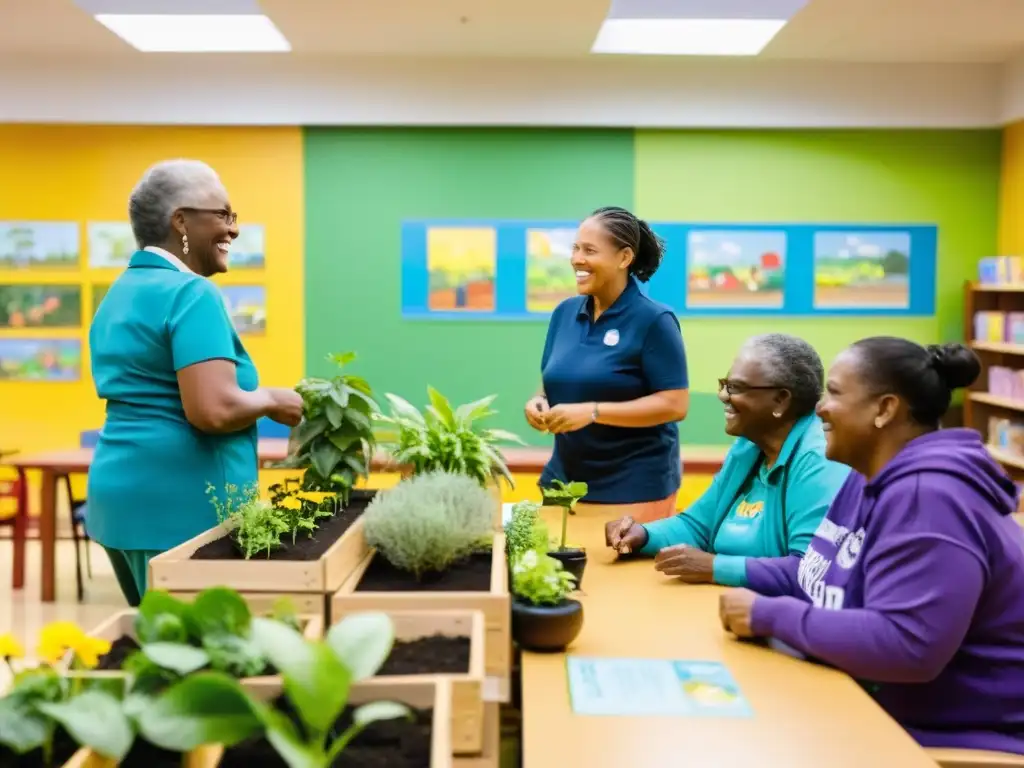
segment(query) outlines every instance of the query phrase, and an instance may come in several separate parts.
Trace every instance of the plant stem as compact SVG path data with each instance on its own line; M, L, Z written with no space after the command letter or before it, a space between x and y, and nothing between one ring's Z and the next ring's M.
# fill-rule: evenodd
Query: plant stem
M569 510L568 507L563 506L561 535L560 550L561 551L565 550L566 546L567 530L567 523Z

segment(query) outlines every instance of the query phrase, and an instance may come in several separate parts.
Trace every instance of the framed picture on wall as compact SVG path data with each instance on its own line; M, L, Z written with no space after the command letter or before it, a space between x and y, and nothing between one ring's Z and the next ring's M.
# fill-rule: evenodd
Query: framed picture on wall
M428 306L431 311L461 311L492 312L495 308L495 286L497 255L497 236L494 227L430 227L427 231Z
M265 233L263 225L255 224L240 225L239 232L239 237L232 243L229 258L229 266L233 269L261 269L265 267Z
M81 340L75 339L0 338L0 381L45 381L62 382L77 381L81 378L82 350Z
M576 277L570 262L576 230L572 228L531 229L526 230L526 311L533 313L550 313L561 301L576 294Z
M910 306L911 235L909 231L852 230L815 232L814 241L814 309L845 308L906 309Z
M687 246L686 308L778 309L783 307L784 299L787 240L785 231L752 229L742 230L693 229L689 232Z
M91 268L125 268L137 247L129 222L88 222L87 229L88 263Z
M1 221L0 226L0 268L28 268L49 269L78 267L80 262L80 236L78 222Z
M265 333L266 329L266 290L264 286L256 285L228 285L221 288L227 307L237 333L241 335Z
M55 328L60 327L71 328L80 327L82 322L81 289L80 285L38 284L0 284L0 328Z

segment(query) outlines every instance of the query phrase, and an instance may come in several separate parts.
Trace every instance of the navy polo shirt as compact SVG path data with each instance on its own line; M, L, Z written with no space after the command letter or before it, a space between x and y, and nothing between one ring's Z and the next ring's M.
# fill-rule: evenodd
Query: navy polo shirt
M632 277L622 295L594 322L592 317L590 296L578 296L565 300L552 312L541 363L544 391L550 405L590 402L625 402L665 390L688 388L687 366L679 323L671 309L646 297ZM592 424L578 431L555 435L554 452L542 475L541 485L548 485L553 479L588 482L589 490L584 501L596 503L638 503L664 499L678 490L681 480L679 436L676 422L647 428L630 428Z

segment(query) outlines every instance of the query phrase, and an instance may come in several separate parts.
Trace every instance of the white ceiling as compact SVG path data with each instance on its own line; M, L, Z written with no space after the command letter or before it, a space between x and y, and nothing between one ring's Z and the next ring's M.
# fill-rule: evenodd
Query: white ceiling
M294 56L485 57L552 59L586 57L608 9L609 0L260 0L260 4L293 45ZM810 0L760 56L764 59L920 63L999 63L1024 50L1024 0ZM23 55L66 58L151 56L134 51L69 0L0 0L0 56Z

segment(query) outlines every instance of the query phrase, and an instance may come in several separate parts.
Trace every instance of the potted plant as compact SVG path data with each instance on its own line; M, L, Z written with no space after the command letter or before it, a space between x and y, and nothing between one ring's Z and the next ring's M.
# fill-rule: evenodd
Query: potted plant
M484 614L487 628L486 671L507 681L509 669L509 600L503 535L494 533L491 513L492 499L477 480L466 475L432 471L407 478L392 488L381 492L371 503L363 517L363 531L370 550L332 599L332 616L336 618L352 612L422 610L479 610Z
M551 487L541 489L545 505L562 508L561 534L558 547L548 553L552 557L557 558L574 577L577 588L581 587L587 560L585 548L567 547L567 526L568 516L575 513L575 508L579 500L586 496L589 487L583 482L574 482L564 483L555 479Z
M359 683L375 675L391 651L394 636L391 620L384 614L354 615L331 627L324 640L309 641L283 623L254 619L254 634L259 647L281 673L284 683L254 696L228 676L213 671L191 675L168 689L139 719L140 731L149 741L166 749L184 751L206 742L226 745L221 765L273 765L281 761L294 768L328 768L344 751L347 765L381 765L412 764L443 768L451 765L449 689L442 682L392 688L390 700L381 700L384 690L360 688Z
M396 463L411 468L411 474L438 471L467 475L486 487L504 480L510 488L514 487L514 480L498 448L500 442L524 443L518 436L505 430L480 428L479 422L495 414L491 408L495 395L452 408L450 401L432 387L428 387L429 404L422 413L407 401L389 392L386 397L391 407L391 415L376 413L375 418L386 426L376 432L378 441L389 452Z
M368 477L376 443L372 422L379 409L369 384L364 378L342 372L329 379L310 377L302 379L295 389L303 398L303 420L294 431L289 443L289 455L277 468L305 470L300 484L302 490L328 492L338 495L345 507L352 501L363 509L375 492L352 493L358 479ZM328 355L328 360L342 370L356 358L353 352Z
M567 597L575 588L575 579L557 559L530 549L513 563L512 637L523 650L539 652L563 651L578 635L583 625L583 610L581 602Z

